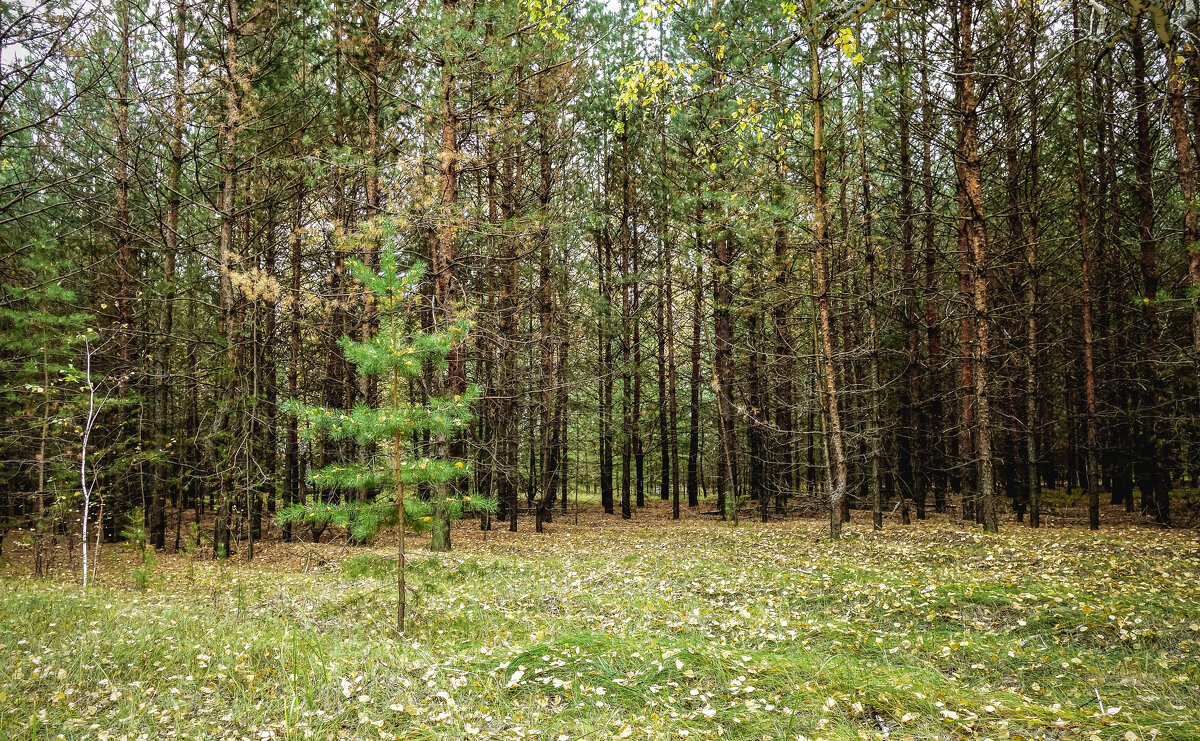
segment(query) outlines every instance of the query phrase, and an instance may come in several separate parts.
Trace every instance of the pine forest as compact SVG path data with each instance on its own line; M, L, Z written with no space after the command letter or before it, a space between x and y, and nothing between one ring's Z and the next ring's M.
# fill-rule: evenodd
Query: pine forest
M9 0L0 3L0 739L626 739L1181 741L1200 737L1200 3L1180 0Z

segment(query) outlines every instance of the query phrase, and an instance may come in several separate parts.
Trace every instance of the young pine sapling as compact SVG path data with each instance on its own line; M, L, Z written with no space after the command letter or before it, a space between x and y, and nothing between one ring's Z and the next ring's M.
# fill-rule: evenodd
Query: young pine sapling
M489 498L469 495L457 482L469 475L469 464L461 459L417 457L408 447L415 433L447 438L462 434L471 420L471 406L481 393L472 385L463 395L432 395L423 403L415 403L406 394L408 378L419 378L427 365L444 372L449 354L467 340L471 324L463 319L436 333L412 333L406 330L405 313L418 295L417 288L425 269L419 262L405 272L398 271L394 249L384 249L381 254L379 273L368 269L359 261L347 261L352 274L373 294L379 317L378 332L361 343L348 336L339 340L348 360L356 366L359 374L378 378L380 393L377 408L361 403L349 411L309 405L293 398L286 403L285 411L300 418L306 438L325 436L333 440L353 439L368 452L365 462L334 463L312 473L309 478L318 492L336 490L356 493L336 501L320 496L284 508L276 517L281 524L305 522L311 525L333 524L345 528L356 542L368 542L382 529L395 526L399 528L397 626L403 632L405 616L405 529L431 530L435 508L442 508L455 520L468 513L493 512L497 503ZM430 493L427 499L405 498L406 487L424 484Z

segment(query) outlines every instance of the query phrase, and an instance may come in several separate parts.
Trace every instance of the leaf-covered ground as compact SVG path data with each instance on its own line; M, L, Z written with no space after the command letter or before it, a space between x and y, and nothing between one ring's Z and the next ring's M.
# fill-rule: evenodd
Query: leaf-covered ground
M732 526L693 519L678 523L605 522L605 527L554 524L546 535L457 531L456 551L443 557L415 551L409 583L416 587L407 635L395 634L393 545L365 548L264 543L254 564L217 563L164 556L148 591L135 591L124 567L114 564L100 585L89 588L8 576L0 584L0 738L52 738L676 739L1071 739L1115 741L1200 738L1200 538L1196 533L1134 528L1106 531L1007 528L995 537L944 521L872 533L857 521L842 543L829 543L817 522Z

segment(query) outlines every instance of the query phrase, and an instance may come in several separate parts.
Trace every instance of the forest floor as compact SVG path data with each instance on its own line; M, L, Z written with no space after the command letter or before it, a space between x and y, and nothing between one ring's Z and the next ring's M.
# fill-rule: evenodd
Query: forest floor
M731 525L693 516L675 524L657 501L628 523L587 513L580 526L557 520L544 535L456 528L454 552L430 555L419 538L410 540L410 612L406 634L395 632L395 535L368 547L264 541L252 563L162 554L145 590L134 588L135 553L108 545L100 581L85 590L62 579L33 579L14 564L0 570L0 739L316 738L411 739L860 739L1069 739L1117 741L1200 739L1200 533L1130 525L1092 533L1078 527L1031 530L1008 523L997 536L942 518L874 533L859 512L841 543L830 542L818 521Z

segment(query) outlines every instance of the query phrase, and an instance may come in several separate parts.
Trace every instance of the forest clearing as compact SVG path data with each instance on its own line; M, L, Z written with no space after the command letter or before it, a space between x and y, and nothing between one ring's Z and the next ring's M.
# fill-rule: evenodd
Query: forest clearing
M421 543L409 561L410 618L403 636L395 631L395 537L367 546L270 542L254 562L163 555L145 590L136 590L129 572L139 564L131 549L111 545L99 582L84 590L73 582L22 579L10 568L0 586L0 738L622 739L1038 739L1144 741L1200 738L1200 535L1138 526L1094 533L1078 527L1008 528L993 536L942 518L872 533L869 519L856 518L836 545L818 522L728 524L697 516L673 523L666 505L653 505L631 523L586 513L578 526L560 520L541 535L455 528L456 551L433 555Z

